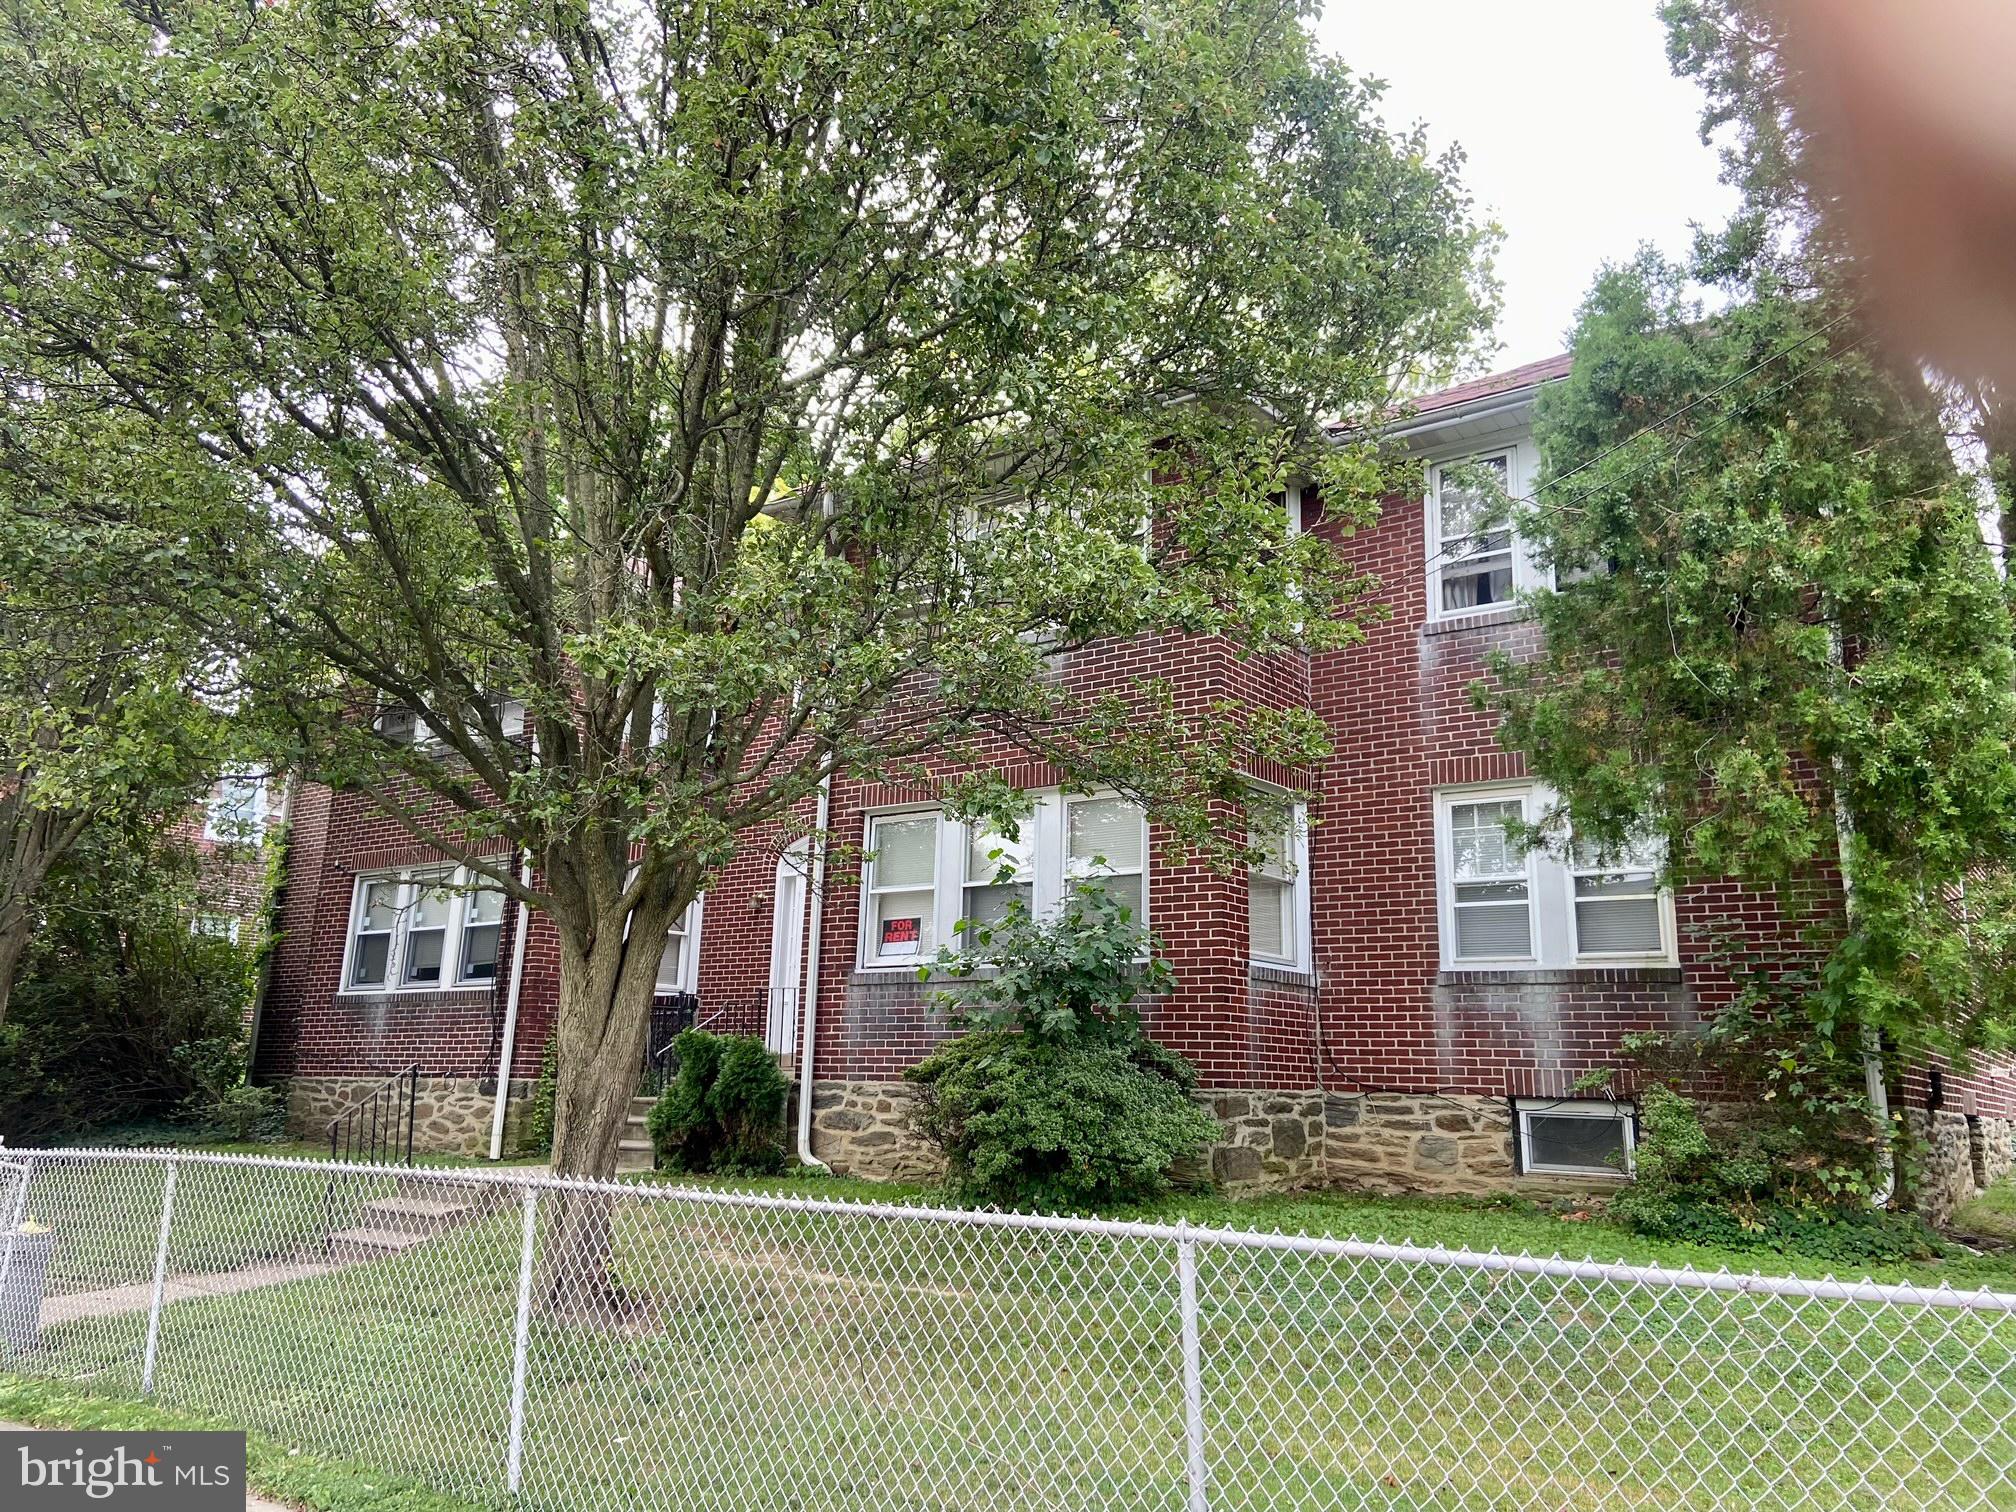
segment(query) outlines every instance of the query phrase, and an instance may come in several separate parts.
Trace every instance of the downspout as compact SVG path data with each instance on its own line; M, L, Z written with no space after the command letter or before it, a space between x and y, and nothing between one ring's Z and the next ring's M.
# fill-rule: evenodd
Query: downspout
M506 1009L497 1074L492 1125L488 1158L495 1162L502 1158L510 1076L514 1055L524 965L529 927L529 906L521 899L519 903L513 945L510 986L507 991ZM521 880L529 887L531 876L530 856L526 854L521 863Z
M801 1030L797 1132L797 1156L802 1165L824 1171L831 1169L811 1152L818 991L821 971L825 873L832 776L830 769L821 779L818 794L808 903L811 913L804 971L803 1012Z

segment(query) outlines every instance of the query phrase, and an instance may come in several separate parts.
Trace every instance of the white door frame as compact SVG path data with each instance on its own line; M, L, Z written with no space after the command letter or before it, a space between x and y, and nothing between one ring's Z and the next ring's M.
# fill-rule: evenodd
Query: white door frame
M793 1053L797 1045L805 956L807 877L810 849L808 840L800 839L787 849L779 861L775 876L770 974L765 1033L766 1046L774 1052Z

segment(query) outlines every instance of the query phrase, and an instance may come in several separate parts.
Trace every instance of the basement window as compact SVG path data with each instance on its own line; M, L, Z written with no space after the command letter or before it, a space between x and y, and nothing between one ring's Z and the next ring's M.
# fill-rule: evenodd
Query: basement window
M1541 1174L1624 1177L1631 1174L1635 1140L1631 1108L1605 1099L1530 1099L1516 1102L1522 1172Z

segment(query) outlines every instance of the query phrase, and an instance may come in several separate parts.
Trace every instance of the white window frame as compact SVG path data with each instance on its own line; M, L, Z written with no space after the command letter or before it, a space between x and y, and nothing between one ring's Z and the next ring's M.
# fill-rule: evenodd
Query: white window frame
M1443 554L1440 493L1444 471L1503 457L1506 463L1505 487L1509 500L1514 503L1527 497L1531 479L1537 475L1537 453L1530 439L1480 447L1473 443L1460 448L1440 450L1427 459L1423 504L1427 589L1426 618L1431 621L1449 620L1490 613L1515 605L1519 594L1554 587L1553 575L1540 561L1509 519L1504 527L1510 535L1513 598L1501 603L1445 609L1442 604L1444 572L1450 561Z
M1526 852L1524 874L1527 890L1529 952L1519 956L1467 957L1458 955L1456 921L1457 912L1453 828L1454 810L1470 804L1518 801L1522 819L1530 822L1534 813L1534 784L1522 783L1439 790L1436 794L1435 826L1438 915L1444 968L1454 970L1488 970L1536 966L1545 955L1540 884L1536 862L1539 852Z
M1643 952L1605 952L1582 949L1579 937L1580 907L1574 884L1583 876L1599 876L1645 871L1646 866L1586 865L1576 859L1572 847L1564 863L1568 889L1567 922L1572 949L1577 962L1599 963L1610 961L1635 962L1650 959L1665 961L1671 957L1676 931L1673 900L1670 889L1659 885L1657 860L1652 863L1650 882L1645 892L1613 895L1617 897L1653 897L1658 912L1662 949L1649 957Z
M859 888L856 969L864 972L887 971L915 972L935 960L939 947L959 945L957 925L964 917L970 826L947 818L938 806L911 804L868 810L862 817L863 862ZM933 884L934 930L916 954L898 958L877 956L874 937L875 897L882 889L875 882L874 835L878 820L937 817L936 869ZM1020 835L1029 847L1030 859L1027 879L1031 886L1031 913L1040 920L1054 916L1063 903L1069 884L1087 875L1136 875L1133 871L1109 872L1066 861L1067 805L1125 796L1109 790L1067 795L1054 791L1030 795L1032 808L1019 824ZM1133 923L1146 932L1152 910L1153 877L1152 834L1145 813L1142 817L1142 905Z
M948 823L938 807L914 807L875 811L864 816L864 859L861 878L859 946L858 964L865 970L913 970L935 957L941 935L950 932L945 913L949 879L963 877L963 826ZM878 881L877 828L882 823L927 819L934 821L934 870L929 890L932 895L932 928L921 932L915 951L899 956L883 955L876 949L877 898L884 893L926 891L920 887L884 885ZM962 854L956 857L950 853L953 837L959 837ZM956 884L951 888L955 899L963 895L963 886Z
M1290 805L1287 816L1289 846L1283 862L1291 869L1291 875L1277 879L1290 884L1289 907L1290 949L1286 955L1278 957L1265 955L1251 949L1251 911L1253 900L1253 877L1265 871L1263 867L1250 868L1248 873L1249 959L1252 965L1305 972L1311 969L1311 901L1307 806L1299 801Z
M1541 783L1526 781L1445 787L1435 790L1433 815L1438 926L1441 969L1450 972L1534 969L1597 969L1622 966L1677 967L1677 921L1671 888L1658 888L1661 946L1655 951L1610 953L1580 952L1576 939L1574 880L1578 870L1616 870L1618 868L1577 868L1571 847L1564 856L1547 847L1526 852L1532 952L1522 957L1464 958L1456 954L1452 812L1460 804L1520 799L1524 818L1530 823L1555 805L1555 795Z
M217 843L251 844L262 837L267 805L267 785L263 773L225 773L213 786L207 802L203 837ZM222 818L224 807L221 800L223 791L229 785L251 786L251 818L242 824L234 819L226 823Z
M501 948L497 972L490 977L462 978L464 931L470 895L483 891L503 891L494 881L463 867L408 867L359 873L353 878L352 903L346 930L339 995L380 996L492 989L503 977ZM431 982L405 982L406 947L413 907L421 892L438 888L452 891L447 922L443 925L442 979ZM374 984L353 982L365 898L372 885L390 882L398 886L395 922L390 932L384 982ZM500 917L499 938L501 947L503 931Z
M198 914L190 920L190 934L194 936L225 939L234 946L240 942L241 922L238 916L206 912Z
M1628 1179L1635 1170L1635 1114L1630 1105L1603 1099L1532 1099L1514 1099L1521 1173L1608 1177L1614 1179ZM1536 1116L1580 1118L1621 1124L1624 1163L1622 1169L1604 1165L1586 1166L1538 1162L1533 1158L1531 1119Z
M677 979L669 984L661 975L654 980L656 995L695 994L698 987L704 897L696 897L689 905L682 916L680 926L667 931L668 940L673 933L682 933L684 942L680 958L680 967ZM660 957L661 968L663 948L661 944Z

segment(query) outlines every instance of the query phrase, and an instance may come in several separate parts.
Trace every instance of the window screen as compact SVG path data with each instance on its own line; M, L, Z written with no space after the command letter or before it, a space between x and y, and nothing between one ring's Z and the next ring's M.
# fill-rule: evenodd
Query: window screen
M1526 1168L1531 1169L1624 1175L1629 1169L1628 1116L1622 1108L1607 1107L1591 1112L1538 1108L1522 1111Z
M1510 798L1455 804L1450 808L1450 845L1453 870L1452 912L1455 936L1454 956L1460 960L1525 959L1533 955L1531 893L1526 860L1507 829L1507 823L1524 818L1523 799Z
M882 959L908 959L928 954L935 943L935 889L937 873L938 818L929 816L877 820L873 826L871 884L871 957Z
M1506 455L1471 459L1437 469L1436 499L1441 612L1446 614L1509 601L1513 598L1513 535L1505 515L1509 464Z

